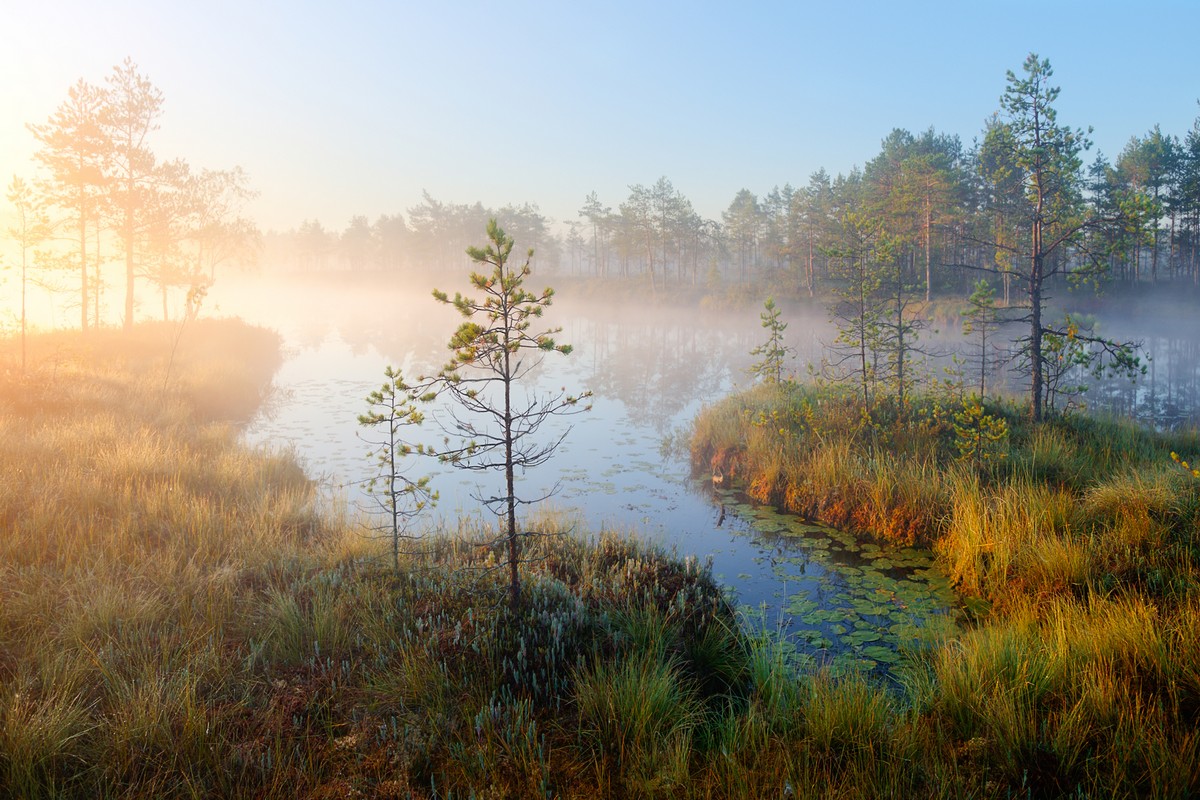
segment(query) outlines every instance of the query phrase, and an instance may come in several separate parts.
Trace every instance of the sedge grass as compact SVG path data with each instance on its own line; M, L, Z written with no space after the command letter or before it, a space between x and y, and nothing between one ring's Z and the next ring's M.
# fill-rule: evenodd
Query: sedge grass
M986 469L941 466L946 444L932 426L895 449L912 460L899 464L860 446L883 435L834 402L762 390L749 416L732 400L714 429L725 438L721 458L746 478L754 462L738 445L748 424L762 452L780 460L781 492L831 510L830 492L872 524L882 519L915 538L933 536L960 583L998 602L974 630L911 654L903 697L856 679L795 671L780 641L750 636L732 620L728 602L703 562L673 557L631 537L553 537L573 522L548 514L530 543L521 614L511 618L483 524L464 520L460 535L421 539L394 572L382 543L365 538L351 521L317 510L311 484L288 454L246 450L236 443L236 421L254 410L277 358L277 338L224 321L179 331L155 326L85 341L59 334L31 344L33 370L0 386L0 452L13 477L0 490L0 793L14 797L798 797L1188 796L1200 790L1193 767L1200 752L1200 610L1190 553L1200 501L1182 473L1146 471L1140 461L1184 442L1140 442L1134 455L1105 451L1089 474L1069 476L1111 432L1073 423L1039 444L1042 468L1019 455L1029 432L1015 430L1012 461ZM764 422L796 432L781 448ZM1059 479L1044 480L1053 454ZM249 357L227 370L232 352Z
M1005 458L988 463L965 464L956 457L936 406L926 414L919 401L899 428L883 414L865 426L840 395L795 386L750 390L701 413L692 440L693 464L705 469L710 460L736 464L739 478L752 495L878 540L903 542L908 534L931 547L960 591L987 600L977 626L939 645L913 653L903 679L909 709L882 709L877 717L901 752L916 730L932 745L920 756L919 792L992 795L1189 796L1200 788L1195 766L1197 703L1196 596L1200 581L1200 548L1196 544L1200 483L1171 463L1170 452L1196 449L1196 433L1159 434L1122 423L1071 416L1032 426L1010 409L992 409L1007 419L1010 432ZM915 779L857 765L851 792ZM789 454L777 461L753 419L784 420L775 445L786 439ZM809 756L791 762L840 786L845 774ZM772 729L757 722L746 734L760 737ZM896 521L904 508L915 515L907 527ZM868 706L861 703L853 718L872 719ZM820 419L792 411L822 408ZM816 743L837 741L827 732Z

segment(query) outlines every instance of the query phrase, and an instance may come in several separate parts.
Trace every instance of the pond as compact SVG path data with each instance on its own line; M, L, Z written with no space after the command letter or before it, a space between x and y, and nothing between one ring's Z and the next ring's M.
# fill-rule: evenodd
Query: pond
M957 625L960 605L928 551L881 547L749 502L732 490L714 490L710 480L691 476L685 447L689 424L701 407L748 383L749 352L765 338L756 311L734 313L654 307L570 297L561 289L544 323L564 328L556 338L575 347L570 357L551 354L529 378L532 393L592 391L591 411L549 421L539 434L548 441L567 434L550 462L517 476L519 497L548 498L541 505L577 521L580 532L593 535L608 531L641 536L685 555L711 559L714 574L731 590L752 624L786 634L798 661L885 674L898 659L898 648ZM365 510L376 506L362 486L375 470L356 417L367 410L366 395L382 384L385 365L398 366L408 378L435 371L449 355L445 344L460 320L454 310L435 303L427 289L323 284L310 286L245 279L212 290L218 313L235 314L280 331L289 357L276 376L274 395L244 433L249 443L292 448L332 499ZM453 530L462 518L484 519L479 499L501 495L502 475L463 471L435 463L417 465L418 474L429 474L441 498L425 524ZM823 315L807 317L794 310L788 318L787 344L797 349L796 371L820 360L823 342L834 338ZM446 291L466 290L452 279L436 283Z

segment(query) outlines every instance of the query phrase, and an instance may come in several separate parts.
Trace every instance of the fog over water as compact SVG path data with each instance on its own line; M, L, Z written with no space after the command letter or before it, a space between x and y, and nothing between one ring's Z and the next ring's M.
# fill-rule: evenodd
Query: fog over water
M553 495L549 502L555 508L579 510L590 529L638 527L670 544L682 541L678 523L657 513L664 497L692 492L684 450L664 446L679 437L701 407L748 383L749 352L762 336L757 314L605 306L559 294L543 320L546 325L563 327L556 341L575 347L569 356L550 354L531 376L534 395L565 387L569 393L592 391L592 411L548 422L538 436L549 441L571 429L552 461L519 477L523 497ZM427 291L387 289L274 288L246 283L213 289L217 313L232 313L281 331L288 354L266 408L245 432L248 442L292 445L311 470L354 502L364 500L359 484L373 469L355 417L367 410L366 395L383 382L383 367L392 363L410 379L436 371L450 355L446 343L461 319L454 310L436 303ZM420 472L433 472L441 498L436 516L454 518L479 506L471 495L493 495L501 478L428 463L415 465ZM816 353L826 329L823 319L806 331L794 324L794 347L807 343L806 352ZM443 434L431 423L425 440L437 443ZM437 286L450 292L467 288L448 281ZM708 498L697 497L698 505L710 512Z
M551 353L530 377L531 393L592 391L592 410L547 422L537 436L545 442L567 434L549 463L516 476L519 498L544 502L521 509L527 514L546 507L575 518L580 534L634 533L690 556L712 558L714 571L746 607L759 610L766 625L791 629L803 652L819 661L847 660L874 668L888 661L887 648L932 621L953 618L956 601L927 553L879 549L752 505L732 492L715 493L708 475L691 476L686 443L690 423L703 406L749 384L750 351L766 338L756 310L718 311L608 302L574 296L565 284L542 322L563 328L556 341L575 347L569 357ZM205 307L210 313L238 316L280 331L288 354L263 410L244 432L248 443L293 449L330 501L367 511L377 506L363 486L376 470L356 417L367 410L366 395L382 384L385 365L398 366L409 380L436 371L450 355L446 344L462 317L432 299L430 288L466 292L465 280L432 279L429 287L409 288L330 281L308 284L263 276L217 282ZM1117 380L1100 385L1088 401L1165 424L1197 419L1197 344L1180 321L1158 307L1143 320L1103 325L1105 335L1122 336L1141 332L1155 351L1149 375L1136 384ZM441 501L419 524L454 531L463 517L492 522L479 499L502 495L503 474L460 470L425 459L412 465L411 476L430 474ZM790 367L803 376L836 335L821 308L801 309L784 304L788 344L798 352ZM422 435L414 432L413 441L441 442L436 403ZM955 331L926 332L932 350L944 351L959 337ZM535 273L526 284L537 290L543 285ZM856 622L846 642L847 616Z

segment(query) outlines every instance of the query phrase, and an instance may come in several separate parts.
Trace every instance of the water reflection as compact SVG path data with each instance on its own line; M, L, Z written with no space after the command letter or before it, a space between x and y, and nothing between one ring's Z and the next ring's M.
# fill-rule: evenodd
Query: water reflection
M556 438L568 425L573 427L551 462L518 476L522 497L539 497L559 487L549 505L577 517L588 532L636 532L687 555L712 558L714 571L769 628L781 627L793 636L799 657L841 667L884 671L896 661L897 645L910 643L923 631L953 623L955 600L927 551L882 549L750 504L692 478L683 449L663 446L664 438L687 427L701 407L748 383L749 352L765 338L757 313L714 313L571 301L559 296L544 321L565 328L557 339L576 348L569 358L551 357L532 376L533 390L593 391L593 411L572 418L549 420L540 435ZM384 365L398 365L408 377L435 371L449 355L445 344L460 319L454 310L434 303L426 288L283 287L251 283L213 289L222 310L280 330L291 356L277 375L278 395L245 432L248 442L293 447L311 473L322 477L330 496L373 509L361 487L373 468L356 421L368 393L382 382ZM1133 386L1118 381L1098 383L1088 398L1094 404L1156 421L1195 420L1200 384L1200 346L1183 328L1145 338L1154 355L1147 378ZM454 528L459 516L480 514L473 496L496 496L501 477L423 463L416 474L431 473L442 500L429 521ZM820 360L821 343L834 335L819 310L810 316L792 311L787 341L800 352L794 371Z
M1146 325L1140 336L1145 353L1150 356L1146 366L1146 374L1132 381L1117 377L1108 377L1098 380L1092 379L1092 386L1084 397L1089 407L1141 422L1159 429L1180 429L1200 426L1200 339L1186 324L1195 325L1194 319L1184 325L1165 320Z
M687 426L701 407L745 384L750 351L764 335L756 315L709 315L667 310L642 311L556 303L546 321L565 328L558 339L576 347L570 358L549 358L531 376L534 392L561 387L594 392L592 412L567 419L548 419L540 435L555 437L568 425L574 426L551 462L518 476L523 497L537 497L559 487L550 505L580 518L581 527L596 533L613 530L643 535L683 554L711 558L715 573L753 614L793 635L801 657L845 667L884 668L893 661L897 643L928 623L927 615L948 616L954 599L940 595L937 603L878 585L875 574L903 586L918 569L931 569L928 558L888 573L868 570L851 540L727 497L713 498L710 484L691 478L685 448L664 446L664 437ZM369 392L380 384L385 364L399 365L409 376L434 370L446 356L445 343L458 320L424 296L374 291L354 297L349 305L333 303L327 292L315 298L299 290L273 294L271 305L245 309L242 314L280 329L291 355L277 376L278 396L245 432L249 442L292 446L312 474L321 476L329 496L372 508L361 487L373 468L355 422ZM472 497L496 495L500 477L423 464L418 475L430 471L443 500L431 519L452 529L460 516L480 514ZM790 330L808 349L823 335L823 324L796 320ZM286 307L287 314L262 313Z

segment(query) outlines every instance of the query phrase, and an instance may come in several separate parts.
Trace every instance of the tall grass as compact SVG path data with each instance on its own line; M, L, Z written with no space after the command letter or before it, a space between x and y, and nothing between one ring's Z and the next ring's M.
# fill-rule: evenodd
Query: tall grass
M361 534L356 522L317 511L311 483L288 455L243 449L235 428L258 404L278 357L276 337L229 321L186 328L150 326L126 335L52 336L33 342L30 377L7 371L0 383L0 455L10 478L0 486L0 796L11 797L828 797L1186 796L1200 791L1193 766L1200 755L1200 601L1195 592L1196 489L1181 472L1144 466L1167 442L1133 443L1140 456L1094 450L1112 432L1065 425L1028 450L1029 432L1015 429L1011 460L985 470L946 465L943 433L930 423L887 451L886 431L825 400L763 389L704 423L720 443L697 457L750 483L755 462L744 443L779 466L760 491L864 525L902 541L932 539L962 587L990 597L994 613L956 641L912 653L903 696L854 678L795 672L780 640L747 634L704 563L675 558L631 537L577 538L558 534L574 522L548 513L527 551L521 611L510 614L488 531L466 521L457 535L425 537L394 572L383 544ZM1087 476L1064 474L1092 460L1104 462Z
M711 697L740 692L738 636L722 592L701 563L676 560L631 539L580 540L551 535L574 522L549 517L527 551L524 603L517 619L506 612L495 552L469 536L425 539L396 574L354 522L318 513L311 483L288 455L243 449L236 441L236 422L254 411L277 361L277 337L230 321L176 329L150 326L125 335L52 336L36 342L28 379L9 374L1 390L0 452L11 475L0 496L0 762L0 795L18 797L260 797L362 793L382 796L561 793L554 787L595 786L595 739L582 733L588 685L598 686L591 669L627 675L631 698L654 682L631 667L655 658L699 723ZM627 754L646 787L658 785L655 734L644 734ZM693 743L689 732L669 747L677 781L689 771ZM658 645L637 633L638 621L664 621ZM606 713L591 718L598 730L609 724Z
M905 676L907 709L869 706L876 691L837 686L837 701L855 709L853 719L876 722L900 753L919 731L927 749L913 755L921 767L879 782L887 770L854 772L854 791L914 781L920 792L993 796L1190 796L1199 790L1196 675L1200 668L1196 615L1200 570L1200 483L1173 464L1169 453L1200 450L1197 433L1158 434L1124 423L1071 416L1032 426L1013 410L994 406L988 412L1005 417L1010 433L1004 459L968 464L956 458L946 412L931 400L917 401L903 418L884 408L868 420L844 395L785 384L735 395L700 413L692 441L693 463L698 470L730 464L750 495L886 542L916 541L932 547L961 593L986 599L984 614L958 639L912 654ZM830 753L839 725L839 705L811 744ZM738 733L761 741L772 726L743 724ZM789 728L814 733L811 700L801 723ZM836 785L839 773L825 772Z
M1187 796L1200 788L1196 771L1197 739L1193 723L1199 699L1194 682L1176 676L1195 672L1196 608L1194 604L1164 611L1137 597L1106 599L1094 597L1084 604L1061 597L1038 609L1032 603L967 635L932 658L926 674L914 674L910 694L917 709L943 727L943 736L966 743L974 769L997 772L1010 786L1023 782L1064 794L1077 789L1094 796Z
M1011 434L1005 459L975 466L957 459L947 410L932 400L917 401L902 418L884 408L866 419L852 397L786 383L755 387L704 410L697 420L692 441L692 462L697 470L713 469L734 475L753 498L883 541L934 546L961 589L1002 605L1029 595L1083 594L1091 587L1107 590L1134 583L1156 594L1186 595L1193 592L1200 553L1189 534L1200 519L1200 487L1183 471L1173 467L1169 452L1200 450L1200 438L1194 432L1170 435L1141 431L1131 424L1067 416L1033 427L1012 409L994 406L989 412L1005 417Z
M631 796L651 796L670 792L687 779L693 736L700 720L698 703L680 665L673 660L658 658L652 649L618 662L599 661L576 675L575 695L580 721L581 737L594 747L599 783L610 790Z

